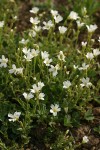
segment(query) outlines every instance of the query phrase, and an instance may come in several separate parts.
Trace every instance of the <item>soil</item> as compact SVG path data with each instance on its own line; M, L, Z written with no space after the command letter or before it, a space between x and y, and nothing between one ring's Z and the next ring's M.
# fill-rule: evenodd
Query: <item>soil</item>
M17 27L17 32L22 32L30 28L31 28L31 23L29 21L30 16L31 18L31 13L29 11L32 7L32 3L29 1L21 1L18 3L19 7L18 19L16 27Z
M100 141L99 134L93 130L95 126L96 128L100 123L100 107L97 106L99 105L93 105L93 113L95 117L95 119L90 123L91 122L86 122L82 123L82 124L78 129L74 128L72 132L72 133L74 136L77 143L81 143L79 142L82 141L82 137L86 135L89 137L89 143L85 144L84 143L84 148L83 146L76 150L100 150ZM32 8L32 4L31 0L20 0L22 1L18 2L19 7L19 11L17 25L17 32L19 32L21 33L29 28L31 28L31 23L29 22L29 18L33 15L28 11ZM94 15L96 23L98 27L98 28L95 33L93 37L94 38L95 38L96 43L95 41L94 47L98 48L98 44L97 40L100 35L100 21L99 23L100 17L100 11L99 11L94 14ZM38 139L35 140L36 147L33 148L31 143L30 146L25 150L49 150L49 148L44 147L44 146L41 142L40 146L36 140L40 140ZM57 5L58 9L61 2L63 4L61 5L66 5L67 1L65 0L54 0L54 3ZM40 133L37 134L42 135L45 130L44 128L44 131L42 126L39 130ZM81 34L79 38L81 42L86 35L85 34ZM43 3L45 1L41 0L37 2Z

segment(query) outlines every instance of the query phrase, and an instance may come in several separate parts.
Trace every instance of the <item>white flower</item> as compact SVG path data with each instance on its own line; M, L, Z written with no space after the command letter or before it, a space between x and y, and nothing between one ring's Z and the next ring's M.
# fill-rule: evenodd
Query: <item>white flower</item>
M32 87L31 92L34 93L39 93L40 89L36 84L33 84Z
M5 58L5 56L3 54L1 59L0 57L0 67L2 67L6 68L7 66L8 58Z
M36 26L33 27L33 31L34 29L37 33L38 32L41 30L41 26L34 25Z
M78 28L80 28L85 24L83 23L82 23L78 20L76 21Z
M53 104L49 107L51 107L50 112L51 114L52 112L53 116L57 116L57 113L62 110L61 109L61 107L60 109L58 104L53 105Z
M36 77L32 78L35 80L36 80Z
M96 39L91 39L91 43L92 41L94 44L95 40Z
M86 26L88 30L88 32L92 33L93 32L97 29L97 25L95 24L93 25L89 25L91 26L86 25Z
M56 15L58 16L54 16L55 22L58 23L62 21L63 19L64 18L60 15Z
M71 11L68 17L68 19L77 20L79 17L77 13L73 11Z
M21 68L17 68L17 74L23 74L23 68L19 67Z
M63 34L67 31L67 28L63 26L59 26L59 31L62 35Z
M84 136L82 142L84 143L88 143L89 141L88 137L86 136Z
M40 19L39 21L38 17L33 18L32 16L30 19L30 22L35 25L39 24L40 23Z
M26 100L29 100L33 98L35 96L31 93L28 93L24 92L23 95Z
M64 81L63 84L63 88L67 89L68 88L71 86L71 82L68 80L66 81Z
M100 44L100 35L98 41Z
M23 68L16 68L16 65L14 63L12 66L12 70L11 68L9 71L10 74L14 73L15 75L19 74L23 74Z
M14 16L13 19L17 20L19 18L16 16Z
M40 100L44 100L44 98L45 94L43 93L39 93L38 97Z
M10 2L15 2L15 0L10 0Z
M44 64L47 66L50 66L50 64L52 61L52 59L47 58L44 60Z
M31 13L36 14L38 13L39 9L38 7L33 7L30 11Z
M26 44L30 41L27 39L26 41L24 38L20 41L18 42L22 44Z
M61 52L60 50L58 57L58 59L65 62L65 57L62 50Z
M30 49L27 49L27 47L24 47L22 50L25 55L28 55L26 54L30 53Z
M82 83L80 84L82 88L83 87L85 86L88 87L92 85L92 83L88 81L91 80L87 77L86 79L84 78L81 79Z
M60 68L58 64L55 66L51 65L50 67L51 67L49 70L49 72L52 72L53 77L54 77L59 73L57 72Z
M86 15L87 11L86 7L83 7L82 10L82 14L85 15Z
M16 76L17 72L17 69L15 64L13 64L12 67L13 68L9 70L10 75L11 74L14 73Z
M39 52L39 50L32 49L31 51L31 55L34 57L38 56Z
M83 66L77 69L81 70L85 70L90 66L85 64L87 63L83 63L82 65Z
M44 85L44 83L40 81L40 83L39 81L37 85L35 84L32 85L33 89L31 89L31 92L34 93L39 93L42 88Z
M78 65L73 65L74 69L77 69L78 67Z
M36 35L36 31L32 30L29 31L29 36L31 37L35 37Z
M86 56L88 60L89 58L90 60L94 58L94 57L93 53L89 53L89 51Z
M69 75L70 71L66 71L66 74Z
M45 52L41 52L42 59L45 59L49 57L49 55L47 51L43 51Z
M28 52L25 56L24 54L24 58L27 60L25 61L32 61L33 56L32 55L30 51L29 54Z
M0 21L0 27L1 29L4 25L4 21Z
M99 49L94 49L93 51L93 55L96 56L100 55L100 53Z
M38 82L38 86L40 90L44 87L44 83L40 81Z
M64 66L64 70L66 70L66 68L68 67Z
M86 47L87 43L88 42L81 42L82 46L85 47Z
M9 112L8 117L9 117L11 118L7 120L12 121L14 122L18 120L21 114L21 112L15 112L14 114L10 114Z
M54 25L50 19L48 22L45 22L44 20L43 24L44 24L43 28L45 31L45 29L49 30L50 28L54 26Z
M58 15L58 11L55 10L51 10L51 13L53 16L54 17Z

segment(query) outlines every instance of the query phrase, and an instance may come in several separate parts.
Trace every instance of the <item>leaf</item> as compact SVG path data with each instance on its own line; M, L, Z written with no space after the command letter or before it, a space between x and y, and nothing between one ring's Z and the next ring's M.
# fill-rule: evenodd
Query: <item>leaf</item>
M71 117L68 115L67 114L64 118L64 126L72 127L70 126L72 126L71 123Z
M2 101L4 102L0 102L0 121L4 121L4 118L9 112L13 107L13 105L12 105L7 101Z
M25 102L20 99L16 99L17 101L24 110L26 109L26 105Z
M99 98L94 98L94 102L95 100L99 105L100 103L100 102Z
M0 148L2 148L4 150L8 150L10 149L6 148L5 144L0 140Z
M91 70L88 71L88 76L91 77L91 78L96 76L96 71L91 69Z
M90 121L94 119L94 117L91 109L90 109L85 113L84 118L89 121Z
M97 127L96 128L95 126L94 131L99 133L100 135L100 126Z
M76 111L77 112L74 111L72 115L72 124L77 127L78 126L80 125L80 117L81 119L80 113Z

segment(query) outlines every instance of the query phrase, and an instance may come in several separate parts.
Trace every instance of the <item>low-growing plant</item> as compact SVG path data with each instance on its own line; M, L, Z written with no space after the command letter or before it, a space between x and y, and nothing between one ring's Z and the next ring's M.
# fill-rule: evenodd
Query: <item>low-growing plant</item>
M7 18L0 20L0 25L0 88L0 147L5 150L21 149L26 147L32 140L33 150L35 145L35 139L41 140L44 146L56 150L56 149L73 150L80 146L82 143L76 144L71 130L72 128L80 126L82 120L92 121L94 118L90 104L91 103L98 99L100 85L98 79L99 66L98 57L100 53L99 48L93 48L94 39L92 39L93 34L98 27L96 24L87 24L86 19L84 22L84 16L80 17L78 13L72 11L64 17L56 10L49 10L51 11L40 13L38 7L33 7L30 11L32 17L29 18L32 28L25 31L21 35L17 33L17 29L13 26L17 22L12 19L12 24L10 27ZM82 31L87 31L87 39L80 42L79 37ZM87 136L83 138L82 144L88 142L88 138Z

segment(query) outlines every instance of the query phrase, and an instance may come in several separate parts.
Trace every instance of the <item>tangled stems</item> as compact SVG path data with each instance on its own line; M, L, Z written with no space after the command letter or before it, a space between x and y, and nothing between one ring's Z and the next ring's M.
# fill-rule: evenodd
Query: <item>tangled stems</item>
M2 29L0 29L0 49L2 49L2 33L3 33Z
M88 49L92 48L91 47L91 41L92 33L89 33L88 36L88 40L87 38L88 44Z
M73 20L71 20L68 26L66 39L68 39L69 36L72 30L71 29L73 25Z
M64 37L61 33L60 38L60 46L62 46L63 41Z
M28 99L26 103L25 116L25 120L24 118L23 122L18 120L19 124L20 124L20 128L17 129L22 132L21 136L24 144L30 143L29 142L29 138L30 140L29 134L31 126L30 126L32 121L31 116L30 109L30 105L28 101Z
M35 73L36 65L36 58L34 58L34 75L35 77Z
M61 77L61 81L63 77L63 61L60 61L60 67Z
M90 99L97 99L99 91L99 84L94 82L99 79L94 79L98 73L97 69L98 59L99 52L98 48L94 51L92 42L91 44L92 33L88 35L88 42L85 38L83 42L81 47L78 39L81 31L77 23L77 31L74 27L74 22L78 20L78 18L80 22L82 19L77 13L73 12L70 19L69 24L63 24L64 18L58 14L58 11L53 10L48 13L48 18L42 18L41 11L35 14L34 12L38 9L35 7L32 9L34 18L37 17L37 21L33 20L33 28L23 33L23 36L18 35L18 39L16 39L16 31L9 34L7 33L9 29L7 29L2 35L5 42L5 37L10 37L3 45L3 40L0 41L2 45L1 51L2 55L0 58L1 80L1 99L4 99L3 106L6 100L12 105L13 109L9 107L3 117L7 123L9 121L13 121L13 119L7 119L7 114L11 112L10 117L14 116L12 111L20 111L20 121L18 120L20 128L18 130L20 131L15 138L20 137L21 135L23 145L29 142L29 134L32 130L31 129L32 122L35 117L36 121L34 126L38 129L39 127L37 122L40 122L44 125L43 119L45 118L45 123L48 131L45 136L48 144L50 142L49 137L53 135L48 129L48 125L51 121L55 123L53 127L59 130L59 126L73 127L75 120L79 124L81 119L84 119L85 110L88 109ZM61 143L60 147L56 147L55 140L53 143L55 144L54 149L65 149L62 146L63 141L61 137ZM69 123L63 124L65 115L67 119L68 114ZM74 119L73 114L71 114L75 112L79 115ZM65 145L65 148L70 145L69 138L68 140L68 144ZM56 137L58 144L59 146L59 137ZM1 111L1 120L3 123L2 115L3 115ZM51 23L49 27L47 23L50 21ZM66 144L65 136L63 133L64 140ZM94 74L92 75L91 71L94 71ZM83 21L84 26L87 24ZM44 87L43 92L42 89L43 85ZM12 100L10 102L9 96ZM53 134L58 136L55 132ZM49 16L52 11L51 17ZM11 126L14 130L12 123ZM52 21L49 19L53 18ZM49 128L51 131L51 126ZM6 129L9 130L9 127ZM33 138L34 140L35 134ZM72 145L74 147L73 142ZM44 25L43 20L45 23Z
M77 49L78 42L77 44L80 31L78 27L78 29L75 36L76 37L75 46Z

